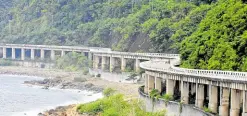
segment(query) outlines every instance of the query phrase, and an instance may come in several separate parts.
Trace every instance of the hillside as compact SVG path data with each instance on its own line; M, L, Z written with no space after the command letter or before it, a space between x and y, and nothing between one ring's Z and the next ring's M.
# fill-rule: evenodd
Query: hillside
M247 9L245 1L239 0L160 0L55 0L51 1L45 0L1 0L1 3L9 3L8 7L1 7L1 17L5 17L0 22L0 43L17 43L40 44L73 45L109 47L119 51L147 52L181 53L182 67L192 68L232 70L247 71L246 29L246 9Z
M165 1L161 0L98 0L94 1L90 0L57 0L51 1L29 0L21 0L23 1L14 0L14 5L7 13L9 18L4 23L8 23L2 26L1 39L0 41L6 43L18 43L41 44L73 45L101 46L102 47L111 47L116 50L127 51L138 51L136 50L150 51L169 52L177 52L172 48L170 48L172 41L170 38L174 32L172 24L181 21L195 9L199 7L199 3L205 3L203 2L176 2L172 0Z

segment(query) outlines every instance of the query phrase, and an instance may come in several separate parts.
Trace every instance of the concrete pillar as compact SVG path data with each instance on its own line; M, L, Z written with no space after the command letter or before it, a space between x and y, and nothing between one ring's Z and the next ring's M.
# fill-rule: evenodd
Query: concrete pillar
M63 49L61 52L61 57L63 57L65 55L65 51Z
M92 61L92 55L93 57L92 53L88 52L88 57L89 61Z
M41 48L40 53L41 60L44 60L45 56L45 51L46 50L42 49Z
M35 50L33 49L31 49L31 60L34 60L35 58Z
M155 85L154 81L155 81L154 77L149 75L148 78L148 92L149 94L151 90L152 91L155 87L154 85Z
M217 86L209 85L209 108L213 113L217 113L218 103L218 87Z
M229 116L229 112L228 114L229 110L229 98L230 92L229 88L227 88L221 87L220 92L220 103L219 112L219 116Z
M189 84L190 83L181 81L181 99L183 104L188 104L189 102Z
M106 62L106 56L102 56L102 63L101 61L102 65L101 67L103 71L104 69L105 71L107 64L106 65L107 60Z
M195 105L199 108L203 108L204 98L204 85L200 84L197 83L196 86L196 98Z
M21 60L25 60L25 49L23 48L21 48Z
M149 89L148 88L148 83L149 79L148 76L149 78L148 74L145 74L145 85L144 92L147 93L148 93Z
M54 50L50 50L50 56L51 60L55 60L55 51Z
M136 59L135 64L135 72L140 72L140 65L139 67L140 63L140 60L138 59Z
M174 80L168 79L166 81L166 93L172 96L174 95L174 84L175 84Z
M115 58L114 57L110 57L110 72L114 72L113 71L115 67Z
M12 59L15 59L16 58L15 53L15 48L12 48Z
M239 105L241 100L240 99L240 91L235 89L231 89L231 103L230 116L239 116L240 112L240 105Z
M89 67L94 68L92 59L93 59L92 53L88 52L88 57Z
M162 78L156 77L155 78L155 89L157 89L161 94L162 89L162 85L160 84L162 84L161 79Z
M7 57L6 52L8 51L6 49L8 48L3 47L3 59L6 59Z
M94 55L93 57L94 61L93 63L94 67L94 69L98 69L99 63L99 57Z
M247 116L247 94L245 90L241 91L243 92L243 109L242 116Z
M124 72L126 67L126 60L123 56L121 59L121 71Z

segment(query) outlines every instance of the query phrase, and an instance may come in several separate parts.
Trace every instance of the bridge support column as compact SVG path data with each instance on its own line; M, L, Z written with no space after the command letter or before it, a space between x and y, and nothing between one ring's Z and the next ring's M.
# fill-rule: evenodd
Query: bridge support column
M99 63L99 57L94 55L93 57L94 61L93 63L94 67L94 69L98 69Z
M155 78L155 90L156 88L159 92L160 94L162 90L161 83L162 85L161 78L157 77L155 77Z
M123 56L121 59L121 71L124 72L126 67L126 60Z
M33 49L31 49L31 60L34 60L35 58L35 50Z
M166 81L166 93L172 96L174 95L174 80L168 79Z
M16 58L15 53L15 48L12 48L12 59L15 59Z
M40 53L41 60L44 60L45 56L45 51L46 50L42 49L41 48Z
M228 114L229 110L229 98L230 92L229 88L227 88L221 87L220 93L221 95L220 96L220 100L219 115L222 116L229 116L229 112Z
M107 66L106 61L107 63L106 58L105 56L102 56L102 63L101 61L102 65L101 67L103 71L104 70L106 69L106 64Z
M145 83L144 92L148 94L149 89L148 86L149 82L148 84L149 79L149 75L147 74L145 74Z
M196 98L195 105L199 108L203 108L204 98L204 85L200 84L197 83L196 86Z
M51 60L55 60L56 59L55 56L55 51L54 50L50 50L50 56Z
M7 58L6 51L6 47L3 47L3 59L6 59Z
M231 89L231 103L230 116L239 116L240 112L240 100L241 102L240 98L241 94L240 96L240 91L235 89Z
M243 109L242 116L247 116L247 94L245 90L243 90Z
M65 51L63 49L61 52L61 57L63 57L65 55Z
M140 72L140 61L141 60L137 59L135 61L135 72Z
M25 60L25 49L23 48L21 48L21 60Z
M92 67L94 68L92 59L93 59L92 53L88 52L88 55L89 67L93 68Z
M153 76L149 75L148 78L148 92L149 94L151 90L152 91L155 87L155 83L154 82L155 80Z
M188 104L189 102L189 84L190 83L181 81L181 99L183 104Z
M114 72L113 71L115 67L115 58L114 57L110 57L110 72Z
M88 52L88 57L89 61L92 61L92 53Z
M218 87L217 86L209 85L209 108L213 113L217 113L218 103Z

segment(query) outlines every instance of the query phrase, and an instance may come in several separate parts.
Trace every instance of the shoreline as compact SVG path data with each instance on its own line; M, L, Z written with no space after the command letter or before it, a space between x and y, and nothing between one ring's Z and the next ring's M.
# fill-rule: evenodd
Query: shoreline
M32 68L13 66L8 66L4 67L0 67L0 75L13 75L22 76L37 77L41 77L45 79L55 79L57 78L62 79L68 81L73 81L74 78L77 77L83 76L82 73L78 72L69 72L57 69L48 69L36 68ZM123 83L119 82L115 82L104 80L101 78L96 78L88 76L86 76L87 80L83 83L88 84L98 85L97 86L97 87L106 88L112 88L116 90L119 93L123 94L127 97L134 97L134 98L139 96L138 94L138 90L139 84ZM69 105L63 106L59 106L49 110L43 111L37 116L58 116L55 114L59 114L62 116L84 116L79 114L78 114L76 110L76 104L71 104Z

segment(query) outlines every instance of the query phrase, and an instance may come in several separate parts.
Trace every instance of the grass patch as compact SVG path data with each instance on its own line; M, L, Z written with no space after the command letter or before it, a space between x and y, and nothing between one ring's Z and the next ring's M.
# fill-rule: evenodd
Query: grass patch
M163 116L165 115L165 111L157 112L153 113L151 112L147 112L141 109L140 106L142 106L142 103L137 100L129 100L131 101L124 100L124 96L121 94L114 94L113 96L112 91L116 91L112 89L107 88L109 89L104 90L107 91L106 93L112 93L110 94L111 95L107 94L108 96L109 97L105 97L94 102L89 103L85 104L82 104L77 107L77 111L82 114L85 113L89 115L93 115L94 116L98 115L103 116Z

